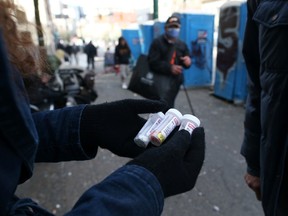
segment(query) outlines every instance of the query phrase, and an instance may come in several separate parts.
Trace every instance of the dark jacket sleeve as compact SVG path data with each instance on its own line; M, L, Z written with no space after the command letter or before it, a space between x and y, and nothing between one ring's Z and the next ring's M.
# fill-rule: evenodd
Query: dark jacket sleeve
M246 65L248 72L248 84L249 88L247 101L246 105L246 109L244 125L244 140L241 149L241 154L245 157L248 167L247 172L255 176L259 176L260 172L260 138L261 134L260 117L260 97L261 89L259 77L260 65L259 55L258 40L258 29L255 22L252 19L254 11L256 7L252 2L253 1L248 1L247 8L248 6L248 17L246 27L243 49L243 53Z
M1 157L0 170L1 174L0 179L0 215L6 215L7 206L16 190L17 186L19 183L20 176L21 172L21 168L23 167L23 162L22 158L9 146L5 144L0 136L0 159Z
M1 175L0 180L0 215L6 215L6 207L16 190L17 184L22 183L32 176L37 146L38 136L33 122L28 103L28 98L26 97L24 85L20 72L10 64L9 57L2 33L0 28L0 111L0 156L1 160L0 165L0 171Z
M150 46L148 56L149 66L152 71L156 73L159 73L169 75L171 74L171 66L167 57L165 59L165 56L163 56L163 50L166 46L165 45L161 43L161 39L159 38L157 38L153 40L151 45ZM167 51L165 54L167 55ZM168 49L165 50L168 51Z
M176 65L180 65L184 68L187 69L191 66L189 65L188 67L184 65L182 60L180 59L185 56L189 56L189 50L187 46L183 41L179 40L177 40L175 44L169 44L165 39L163 35L158 38L154 39L154 40L151 45L149 51L148 58L150 69L154 72L168 75L172 73L172 68L170 62L172 58L174 52L176 52L176 54L174 64Z
M180 57L189 56L190 58L190 55L188 47L186 44L187 43L182 42L182 46L180 47L183 47L182 56ZM186 69L190 68L191 67L191 63L189 66L184 65L181 60L180 62L181 66Z
M114 58L114 62L116 65L119 64L119 46L117 46L115 47Z
M39 143L38 150L36 156L36 162L57 162L61 161L82 160L87 160L95 157L97 152L97 148L94 149L94 151L86 151L85 147L81 144L80 137L80 123L82 112L85 106L86 105L79 105L81 106L69 107L52 111L42 112L32 114L36 126L39 137Z
M161 215L162 209L163 211L164 197L163 192L158 180L151 172L141 166L133 165L126 165L114 172L101 182L87 190L80 198L75 205L72 210L64 215L67 216L81 215L90 216L111 216L117 215L134 216L134 215L141 216L151 215L156 216Z

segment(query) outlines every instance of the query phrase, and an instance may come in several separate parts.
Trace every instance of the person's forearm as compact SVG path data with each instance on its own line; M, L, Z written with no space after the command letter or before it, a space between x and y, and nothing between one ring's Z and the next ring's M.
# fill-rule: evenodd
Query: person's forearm
M160 185L156 177L146 169L140 166L134 165L125 165L125 166L117 170L101 182L98 184L92 187L83 194L71 211L64 216L80 215L91 216L103 215L107 216L111 215L140 216L145 216L149 215L154 216L161 215L164 203L164 196Z
M241 153L245 158L248 166L247 171L250 174L255 176L259 176L260 174L260 138L261 134L260 119L260 97L259 92L258 90L258 94L256 90L252 92L251 91L247 98L246 111L244 126L244 138L243 143L241 149Z
M171 66L169 62L162 61L160 58L159 53L155 53L155 51L150 51L150 53L148 59L150 70L156 73L165 74L171 74Z
M152 44L149 51L148 58L149 65L150 69L151 70L156 73L165 74L171 74L171 64L167 61L163 61L160 57L160 51L156 44Z
M170 75L172 73L171 70L171 65L168 63L162 61L161 63L160 60L157 64L157 62L152 62L150 63L150 67L151 71L152 71L156 73Z
M87 151L81 143L80 138L80 121L83 109L84 109L85 105L60 109L52 111L45 112L41 112L33 114L33 118L36 126L39 137L39 145L36 157L36 162L57 162L61 161L82 160L86 160L95 157L97 151L97 147L92 151Z

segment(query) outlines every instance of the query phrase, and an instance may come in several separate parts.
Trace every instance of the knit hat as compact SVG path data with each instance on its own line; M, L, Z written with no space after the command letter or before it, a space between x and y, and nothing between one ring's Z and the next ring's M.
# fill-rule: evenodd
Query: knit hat
M169 27L168 28L173 26L181 28L180 27L181 25L179 17L175 16L172 16L168 18L165 24L165 27Z

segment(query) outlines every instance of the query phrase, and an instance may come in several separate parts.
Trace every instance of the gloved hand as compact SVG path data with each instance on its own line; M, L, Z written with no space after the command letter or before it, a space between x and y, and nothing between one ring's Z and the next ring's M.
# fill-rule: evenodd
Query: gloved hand
M205 149L205 136L203 127L200 127L193 130L191 138L187 131L183 130L176 132L168 141L163 143L160 147L150 148L131 161L126 164L128 165L133 164L141 166L152 172L157 178L162 188L165 197L167 197L191 190L195 185L198 176L204 161Z
M166 103L160 101L150 100L139 100L127 99L114 102L99 104L101 105L89 105L84 109L81 120L80 131L81 142L89 149L95 149L95 145L96 145L109 150L119 156L134 157L146 150L137 146L134 142L134 138L146 122L146 120L138 115L144 113L154 113L160 111L166 112L168 108Z

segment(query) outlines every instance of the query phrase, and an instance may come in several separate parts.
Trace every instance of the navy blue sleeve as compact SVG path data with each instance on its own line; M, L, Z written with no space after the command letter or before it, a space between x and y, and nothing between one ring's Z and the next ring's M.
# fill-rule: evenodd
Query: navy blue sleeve
M81 145L80 136L80 126L81 114L86 105L80 105L73 107L68 107L51 111L41 112L33 114L33 118L35 123L39 138L39 143L38 150L36 156L36 162L55 162L77 160L87 160L95 157L97 152L97 148L95 148L95 151L86 151L84 147Z
M112 215L139 216L148 216L146 215L156 216L161 215L164 203L164 196L160 185L156 177L150 172L141 166L133 165L127 165L117 170L101 182L87 190L79 199L71 211L64 216L78 216L82 215L89 216L108 216Z
M0 192L1 190L0 197L0 215L6 215L5 211L6 212L8 204L12 198L14 194L19 181L22 165L23 163L21 157L18 156L13 150L13 149L2 143L2 141L0 138L0 156L1 160L0 167Z

